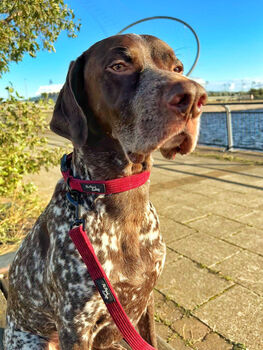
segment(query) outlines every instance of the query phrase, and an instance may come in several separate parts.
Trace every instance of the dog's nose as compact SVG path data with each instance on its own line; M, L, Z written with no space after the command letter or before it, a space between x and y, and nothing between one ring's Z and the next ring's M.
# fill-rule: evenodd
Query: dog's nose
M174 85L170 91L167 103L168 110L175 113L187 116L191 114L193 118L199 116L202 110L202 106L206 104L207 99L207 95L204 88L196 82L190 80L174 84Z

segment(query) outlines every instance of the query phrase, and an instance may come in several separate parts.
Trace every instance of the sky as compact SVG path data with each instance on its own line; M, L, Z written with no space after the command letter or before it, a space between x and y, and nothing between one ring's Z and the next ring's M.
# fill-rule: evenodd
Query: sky
M169 16L178 18L188 23L196 32L200 41L200 57L191 77L196 78L205 85L208 90L226 89L231 90L245 90L251 87L263 87L263 0L257 0L209 0L159 0L114 0L113 2L104 0L64 0L73 10L77 19L81 19L82 27L76 39L67 38L66 32L62 32L55 44L56 52L39 51L35 59L26 54L22 62L10 64L10 73L5 73L0 81L0 97L7 97L5 87L11 82L17 91L26 98L34 96L45 91L58 91L64 83L70 61L75 59L84 51L97 41L117 33L126 26L142 18L154 16ZM185 26L178 22L165 20L154 20L137 25L127 31L139 34L149 34L157 36L168 43L174 50L179 59L184 63L186 73L189 70L195 59L197 47L195 39L191 31Z

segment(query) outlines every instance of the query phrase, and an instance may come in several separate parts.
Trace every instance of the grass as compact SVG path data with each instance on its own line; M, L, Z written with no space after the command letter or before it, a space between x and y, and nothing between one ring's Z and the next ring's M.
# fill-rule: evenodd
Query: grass
M244 154L244 156L235 155L235 153L227 153L216 151L207 151L203 150L201 151L197 149L191 154L194 156L207 158L211 158L221 160L227 161L238 162L245 164L252 165L263 165L263 160L262 156L258 156L258 157L252 155L252 156Z
M19 243L26 235L33 225L36 219L42 211L46 203L43 203L35 193L26 196L20 196L18 192L16 192L9 198L0 197L0 254L7 249L7 245L8 246Z

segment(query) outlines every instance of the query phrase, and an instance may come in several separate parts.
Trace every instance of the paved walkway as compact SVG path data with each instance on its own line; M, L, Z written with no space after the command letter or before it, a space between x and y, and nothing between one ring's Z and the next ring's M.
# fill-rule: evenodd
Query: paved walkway
M150 197L159 214L162 232L166 242L168 252L165 268L155 291L156 305L156 322L158 334L176 350L236 350L240 349L263 350L263 195L263 166L193 156L177 157L175 161L167 161L156 152L155 164L151 177L151 186ZM58 170L52 170L49 174L49 184L45 174L38 179L45 179L42 184L42 189L51 195L54 183L59 176Z
M160 217L161 227L167 245L168 251L165 269L156 288L156 316L158 333L177 350L185 349L210 350L233 350L240 349L263 350L263 171L262 166L255 166L246 164L192 156L178 158L174 161L167 161L157 154L155 158L155 165L151 180L151 199L156 207Z

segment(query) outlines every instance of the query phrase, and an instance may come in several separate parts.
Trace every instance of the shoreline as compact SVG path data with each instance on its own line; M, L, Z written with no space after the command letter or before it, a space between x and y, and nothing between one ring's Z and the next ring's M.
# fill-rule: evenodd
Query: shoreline
M261 104L255 104L251 103L245 104L237 104L229 105L226 101L225 105L228 105L229 107L231 111L243 111L250 110L263 109L263 103ZM224 112L226 111L224 107L225 106L219 105L214 104L216 105L208 104L210 105L203 106L203 112Z

